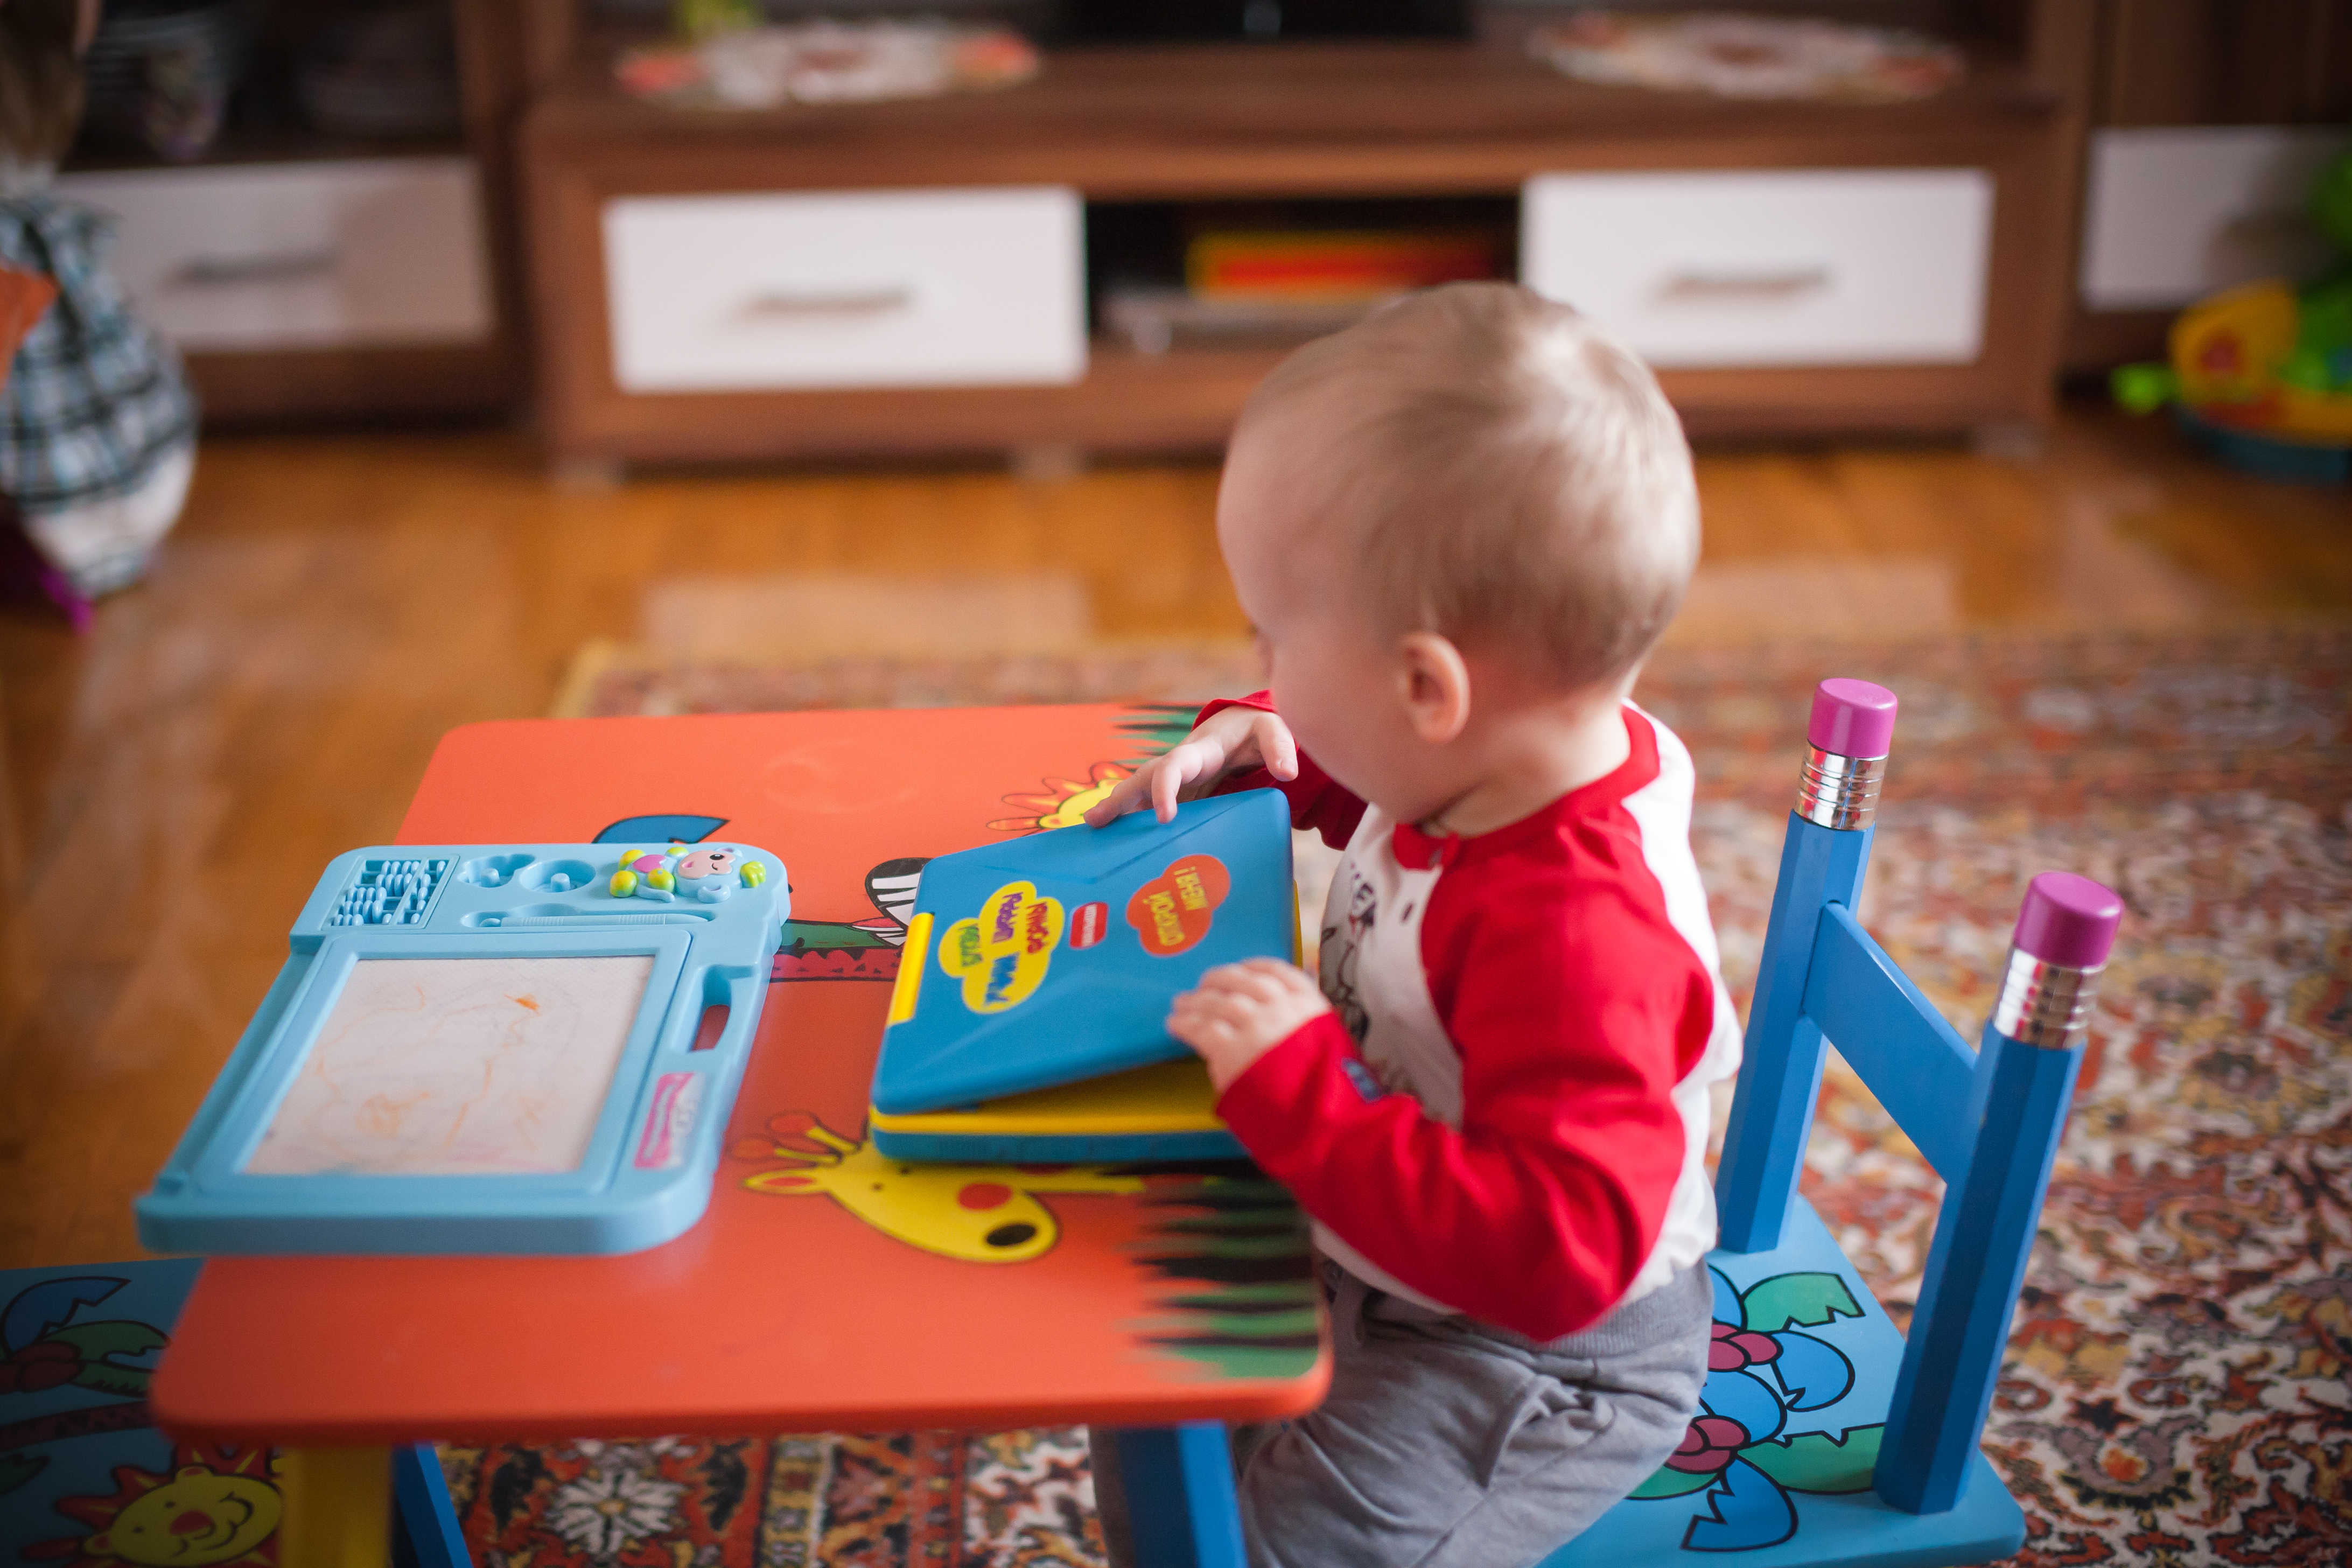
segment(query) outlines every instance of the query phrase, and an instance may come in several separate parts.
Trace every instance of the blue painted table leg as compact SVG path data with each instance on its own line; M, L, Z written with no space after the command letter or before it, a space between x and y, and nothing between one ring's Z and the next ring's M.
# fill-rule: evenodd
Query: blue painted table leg
M434 1447L429 1443L397 1447L393 1452L394 1562L403 1568L471 1568L470 1559Z
M1225 1426L1218 1422L1194 1422L1170 1427L1122 1428L1116 1436L1133 1536L1135 1568L1246 1568L1230 1450Z
M1965 1176L1948 1186L1919 1291L1922 1307L1908 1333L1875 1472L1875 1489L1887 1504L1918 1514L1953 1508L1981 1435L2081 1058L2083 1047L2037 1048L2008 1038L1988 1026L1982 1037L1971 1111L1983 1119Z
M1821 910L1827 904L1856 905L1875 827L1832 830L1790 814L1716 1187L1721 1247L1742 1253L1776 1247L1796 1184L1818 1089L1823 1058L1821 1030L1803 1016L1803 1004Z

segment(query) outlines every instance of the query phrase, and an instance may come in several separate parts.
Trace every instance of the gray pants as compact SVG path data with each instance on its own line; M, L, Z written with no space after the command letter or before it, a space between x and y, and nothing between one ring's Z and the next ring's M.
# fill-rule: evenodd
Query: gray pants
M1444 1317L1372 1289L1335 1265L1326 1264L1336 1348L1332 1388L1316 1413L1278 1426L1237 1435L1240 1510L1254 1568L1524 1568L1567 1542L1654 1472L1682 1439L1706 1379L1713 1293L1704 1268L1696 1267L1587 1331L1543 1344L1458 1317ZM1129 1562L1115 1453L1098 1438L1095 1478L1113 1564Z

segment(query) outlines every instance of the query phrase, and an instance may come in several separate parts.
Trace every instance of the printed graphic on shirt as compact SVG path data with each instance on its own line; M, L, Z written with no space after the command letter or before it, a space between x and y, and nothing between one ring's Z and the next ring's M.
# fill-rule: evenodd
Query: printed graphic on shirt
M1194 947L1211 930L1215 910L1229 893L1230 875L1223 862L1209 854L1192 854L1173 861L1160 876L1144 884L1130 897L1126 909L1126 921L1139 931L1145 952L1159 957L1173 956Z
M1358 968L1364 939L1377 920L1377 891L1349 860L1342 864L1340 874L1348 879L1349 890L1340 924L1325 926L1320 933L1321 988L1357 1047L1362 1047L1369 1029L1369 1016L1358 984Z
M1064 928L1064 910L1058 900L1039 896L1034 884L1023 879L1002 886L984 900L980 914L953 922L940 939L939 961L943 971L961 981L962 1002L970 1011L984 1014L1003 1012L1029 999L1043 984Z
M1341 1070L1360 1099L1367 1103L1379 1100L1391 1090L1382 1085L1365 1063L1357 1058L1344 1056L1340 1062Z

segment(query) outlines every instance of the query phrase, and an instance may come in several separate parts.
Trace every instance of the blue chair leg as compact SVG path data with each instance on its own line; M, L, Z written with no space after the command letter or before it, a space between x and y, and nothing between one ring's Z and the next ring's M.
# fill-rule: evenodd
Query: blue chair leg
M394 1496L394 1563L401 1568L471 1568L470 1559L434 1447L430 1443L402 1446L393 1450Z
M1123 1428L1116 1439L1132 1532L1136 1568L1246 1568L1227 1432L1222 1422L1194 1422L1169 1427Z
M1778 1247L1796 1184L1819 1088L1823 1055L1821 1029L1804 1016L1803 1005L1821 908L1828 904L1857 904L1875 827L1832 830L1790 813L1716 1189L1722 1247L1741 1253Z
M1946 1191L1920 1289L1921 1310L1908 1333L1875 1472L1875 1490L1888 1504L1914 1513L1939 1512L1953 1507L1979 1442L2083 1052L2080 1043L2066 1048L2036 1047L2005 1037L1988 1024L1982 1037L1970 1111L1982 1124L1966 1173Z

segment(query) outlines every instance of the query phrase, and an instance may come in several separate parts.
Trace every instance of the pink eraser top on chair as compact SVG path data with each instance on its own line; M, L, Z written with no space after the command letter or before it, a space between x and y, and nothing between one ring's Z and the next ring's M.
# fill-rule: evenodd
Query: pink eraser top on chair
M2046 963L2081 969L2095 969L2105 963L2125 910L2119 896L2100 883L2073 873L2047 872L2035 877L2028 888L2016 927L2014 941L2017 949Z
M1810 744L1823 752L1852 758L1872 759L1888 756L1898 704L1895 695L1883 687L1859 679L1836 678L1822 680L1813 697L1807 732Z

